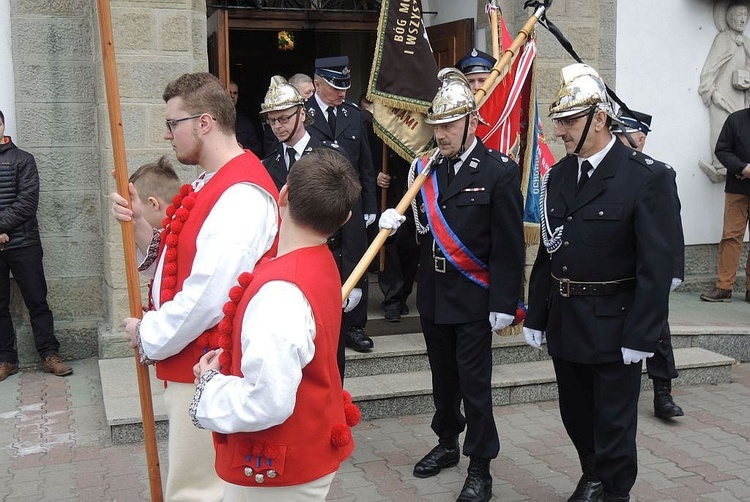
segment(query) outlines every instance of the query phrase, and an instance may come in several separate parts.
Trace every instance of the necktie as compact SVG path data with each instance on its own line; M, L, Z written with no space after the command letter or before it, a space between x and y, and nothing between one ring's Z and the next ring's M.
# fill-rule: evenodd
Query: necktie
M589 172L593 167L588 161L584 161L581 165L581 172L576 189L576 194L579 193L582 188L589 179Z
M447 184L449 187L454 178L456 173L455 172L455 166L459 159L455 158L456 159L448 159L447 178Z
M335 108L331 106L330 105L327 109L327 114L328 122L332 132L335 137L336 127L336 119Z
M287 147L286 151L288 159L287 167L289 171L296 160L296 152L294 148Z

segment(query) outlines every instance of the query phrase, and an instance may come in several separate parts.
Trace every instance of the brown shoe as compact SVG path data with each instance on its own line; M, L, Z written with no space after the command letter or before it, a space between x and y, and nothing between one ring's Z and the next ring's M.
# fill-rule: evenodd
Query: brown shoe
M722 289L717 287L707 293L700 294L700 299L704 301L713 302L731 302L732 294L732 290L726 289Z
M17 364L5 362L0 362L0 381L4 380L8 377L12 375L17 373L19 368Z
M46 357L43 364L44 370L46 372L52 373L57 376L65 376L69 375L73 373L73 369L69 366L63 363L62 358L57 354L53 354L47 357Z

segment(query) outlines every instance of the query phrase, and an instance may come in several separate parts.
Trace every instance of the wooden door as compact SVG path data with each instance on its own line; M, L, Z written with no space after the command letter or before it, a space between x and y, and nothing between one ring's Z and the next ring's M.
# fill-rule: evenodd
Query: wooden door
M474 30L474 19L468 18L452 22L431 26L427 28L428 35L436 60L438 68L442 68L452 66L473 48Z
M208 52L209 72L218 77L228 89L230 79L229 60L229 31L228 10L216 10L207 18L207 38Z

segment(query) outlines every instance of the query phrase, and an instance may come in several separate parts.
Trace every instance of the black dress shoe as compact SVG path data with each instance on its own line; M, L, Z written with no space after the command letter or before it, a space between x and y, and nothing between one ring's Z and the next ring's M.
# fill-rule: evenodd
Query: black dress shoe
M458 464L460 456L460 451L457 437L444 440L441 439L438 445L434 448L416 464L413 471L413 475L418 478L427 478L436 475L444 468L452 467Z
M569 502L599 502L602 500L603 492L603 485L599 479L589 474L583 474L579 481L575 490L571 496L566 500Z
M683 410L679 406L675 404L671 395L671 380L653 379L654 393L654 413L657 418L664 419L669 419L675 417L683 416L684 414Z
M400 322L401 320L401 315L398 309L394 310L390 310L384 311L384 317L387 321L392 322Z
M410 313L410 309L409 308L406 304L402 304L401 308L400 309L400 313L403 317L403 315L407 315ZM750 301L750 300L746 300L749 301Z
M605 492L602 499L603 502L630 502L630 494L620 495L616 495Z
M489 467L490 459L486 458L471 457L467 478L456 502L485 502L490 500L492 496L492 478L489 472Z
M369 352L374 346L372 339L366 335L363 329L358 327L352 327L345 333L345 346L359 352Z

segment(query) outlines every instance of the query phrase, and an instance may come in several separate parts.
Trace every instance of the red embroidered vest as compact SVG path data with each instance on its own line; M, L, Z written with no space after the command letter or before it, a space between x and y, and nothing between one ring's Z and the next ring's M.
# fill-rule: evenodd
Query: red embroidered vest
M176 271L172 297L180 291L185 280L190 275L196 252L196 239L207 217L220 197L229 187L242 182L251 183L268 192L276 202L279 194L272 180L263 166L255 156L248 152L229 161L206 183L204 187L194 194L195 202L179 233L176 249ZM199 336L179 353L156 363L156 375L160 380L188 383L194 383L193 367L199 359L207 350L218 347L217 327L213 326ZM273 256L276 252L277 243L275 239L272 248L263 256ZM160 256L164 251L166 242L161 242ZM253 268L255 264L248 263L247 267ZM238 217L251 217L251 215L238 215ZM163 282L161 294L165 293Z
M288 486L310 482L337 470L341 462L351 454L354 444L349 427L359 422L359 412L348 393L343 392L336 357L341 319L341 283L337 267L327 245L300 249L258 265L237 307L231 335L231 346L227 355L231 374L241 377L241 325L248 303L262 286L269 281L280 280L291 282L299 287L312 307L316 325L315 354L311 362L303 369L301 382L296 395L296 403L293 413L284 423L266 430L252 433L214 434L216 453L216 471L224 481L243 486ZM222 362L222 374L227 369Z

